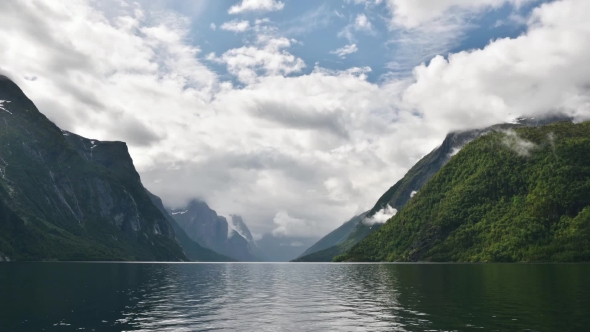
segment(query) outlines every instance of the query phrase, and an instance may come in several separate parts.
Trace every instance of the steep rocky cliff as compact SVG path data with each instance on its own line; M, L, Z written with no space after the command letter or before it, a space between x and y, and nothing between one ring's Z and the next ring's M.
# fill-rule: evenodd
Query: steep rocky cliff
M189 237L184 230L172 217L164 207L161 199L148 191L148 193L153 203L165 216L172 226L177 237L182 246L187 257L193 261L204 261L219 262L234 261L234 259L228 257L220 254L210 249L203 247Z
M14 83L6 77L0 77L0 256L13 260L149 260L182 261L187 260L176 238L173 228L162 213L153 205L134 168L125 143L90 140L61 130L45 117Z
M219 253L240 261L259 261L262 259L256 255L255 248L250 245L249 241L238 232L231 227L225 217L219 215L204 202L196 200L192 200L185 209L169 210L170 214L185 231L190 238L203 246L211 249ZM250 232L242 221L241 227L241 233L251 236Z

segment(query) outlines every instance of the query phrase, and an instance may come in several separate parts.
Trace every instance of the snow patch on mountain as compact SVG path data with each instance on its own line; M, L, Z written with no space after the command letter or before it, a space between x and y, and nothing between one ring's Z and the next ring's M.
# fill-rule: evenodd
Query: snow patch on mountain
M11 102L7 100L0 100L0 109L3 110L8 113L12 115L12 113L8 110L4 107L7 107L4 105Z

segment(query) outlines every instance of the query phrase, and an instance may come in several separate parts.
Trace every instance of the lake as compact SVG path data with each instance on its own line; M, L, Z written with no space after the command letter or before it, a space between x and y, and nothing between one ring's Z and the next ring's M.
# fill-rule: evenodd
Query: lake
M289 263L281 264L239 263L217 264L87 263L0 263L0 331L266 331L590 331L590 265L578 264L304 264Z

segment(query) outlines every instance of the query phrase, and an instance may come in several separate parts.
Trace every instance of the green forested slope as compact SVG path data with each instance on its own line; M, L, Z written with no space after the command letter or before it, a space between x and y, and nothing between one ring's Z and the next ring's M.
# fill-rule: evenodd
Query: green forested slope
M422 158L393 186L382 195L372 209L367 213L367 217L371 217L380 210L389 205L395 209L399 210L410 200L412 191L419 191L429 180L436 173L449 161L451 156L461 149L465 145L475 139L488 133L493 132L518 128L523 127L534 127L559 122L571 122L573 119L569 116L558 113L551 115L546 115L542 117L532 118L519 118L513 123L503 123L484 128L449 133L445 138L441 145Z
M590 123L559 123L540 127L520 128L511 133L501 132L490 133L469 143L440 170L401 211L382 227L355 246L347 254L334 258L338 261L510 261L590 261Z
M292 261L298 262L315 261L331 261L334 256L346 252L352 245L348 246L345 250L341 251L337 246L347 241L348 237L354 232L365 216L366 212L352 218L333 231L329 233L309 248L296 259Z
M399 210L409 201L414 192L421 190L422 186L448 162L452 156L466 144L478 137L494 131L505 130L513 128L526 127L543 125L561 121L571 122L572 118L562 114L555 114L536 118L519 118L513 123L506 123L498 124L485 128L449 133L445 138L441 145L422 158L396 183L381 196L371 210L367 211L364 215L367 219L373 216L379 211L389 206ZM348 228L347 238L336 243L331 247L322 250L315 245L307 250L305 254L300 257L295 261L332 261L334 257L343 254L368 235L380 228L381 224L369 225L359 221L352 228ZM322 241L330 236L330 232Z
M381 227L381 224L368 225L362 222L362 220L357 222L355 227L345 240L333 246L305 255L293 260L295 262L330 262L337 256L345 253L367 236Z

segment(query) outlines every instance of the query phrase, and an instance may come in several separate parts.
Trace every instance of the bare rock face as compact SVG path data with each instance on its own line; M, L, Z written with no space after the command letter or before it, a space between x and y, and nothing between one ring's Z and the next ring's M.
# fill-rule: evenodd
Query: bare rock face
M220 216L204 202L196 200L192 200L185 209L169 210L170 214L185 231L190 238L203 246L211 249L219 253L240 261L258 261L262 260L261 256L257 250L256 245L249 230L243 221L240 216L232 216L231 227L226 217Z
M103 142L92 140L61 130L45 117L14 83L5 77L0 76L0 98L2 105L0 112L0 214L0 252L14 260L155 260L176 261L187 260L170 224L164 215L155 207L143 186L124 142Z
M187 235L184 229L183 230L164 207L162 200L157 196L146 190L154 205L159 209L169 222L171 224L179 242L182 246L187 257L192 261L198 261L221 262L234 261L234 259L228 257L220 254L208 248L203 247Z

